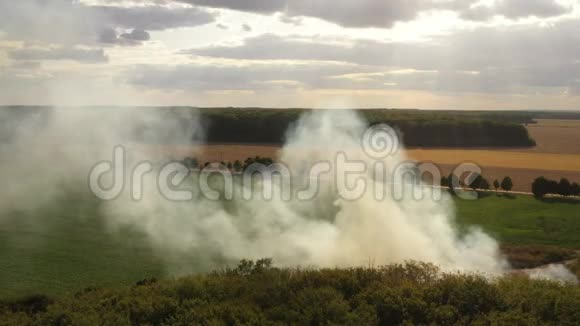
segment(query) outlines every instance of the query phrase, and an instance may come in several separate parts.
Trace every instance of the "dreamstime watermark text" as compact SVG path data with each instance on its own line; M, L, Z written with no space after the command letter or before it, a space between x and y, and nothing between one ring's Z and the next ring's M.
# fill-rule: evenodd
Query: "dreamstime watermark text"
M133 163L128 161L126 148L118 146L113 149L111 160L99 162L90 171L88 181L90 189L94 195L103 200L115 200L127 192L134 201L141 201L151 189L169 201L189 201L201 196L209 200L231 200L236 199L251 200L259 196L265 200L281 199L286 201L295 200L307 201L315 199L323 190L332 189L340 199L352 201L371 195L376 201L391 198L398 201L409 198L420 200L428 196L435 200L441 200L443 191L449 186L461 199L472 200L479 198L477 192L466 188L483 171L478 165L470 162L459 164L447 179L436 164L429 162L418 162L402 159L400 139L396 131L387 125L382 124L371 127L363 133L356 148L335 151L328 155L329 159L310 162L305 159L305 163L299 170L281 162L269 164L249 162L244 166L233 167L222 164L209 164L203 167L193 167L183 162L168 162L160 165L146 160ZM447 180L446 184L442 185L442 180Z

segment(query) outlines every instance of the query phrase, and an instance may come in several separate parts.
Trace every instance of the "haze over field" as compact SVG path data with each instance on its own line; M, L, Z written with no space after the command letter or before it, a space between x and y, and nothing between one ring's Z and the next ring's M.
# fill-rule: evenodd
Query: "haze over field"
M405 195L401 201L395 197L390 185L412 171L396 169L405 159L404 150L384 158L386 180L376 178L373 166L378 161L368 156L361 146L361 137L368 125L353 110L307 112L290 131L280 157L292 171L293 182L303 186L312 181L310 171L304 168L319 162L333 163L337 152L344 151L350 160L363 160L368 170L362 176L367 185L361 197L353 201L339 196L347 190L332 172L328 177L318 177L321 187L312 200L301 200L294 197L289 201L275 196L273 200L264 200L260 186L249 200L238 198L228 201L214 201L198 198L183 202L170 201L160 193L153 173L146 176L144 186L144 198L138 202L129 198L131 175L124 174L126 185L122 197L97 205L109 232L115 234L127 228L143 233L158 255L166 260L166 268L173 273L189 272L200 267L210 269L246 258L272 257L281 266L359 266L371 263L377 265L414 260L432 262L447 270L478 271L494 276L509 271L509 265L502 256L496 241L477 228L461 234L454 224L454 209L446 193L440 201L430 193L435 191L424 189L426 196L420 200L412 196L413 187L403 188ZM10 142L3 144L0 172L5 183L13 186L1 188L2 217L9 217L11 212L28 211L31 227L50 227L52 217L41 213L54 202L73 193L89 197L87 181L90 168L102 160L112 160L113 147L122 144L127 150L127 174L140 161L146 159L155 163L168 158L148 151L139 143L165 141L192 145L203 142L204 128L191 110L178 110L171 114L159 109L135 109L104 113L98 109L82 110L70 109L55 109L41 125L35 118L22 121ZM575 277L560 267L546 276L575 281ZM377 187L385 187L386 193L383 200L375 197ZM196 267L188 260L178 258L195 256ZM100 121L104 127L93 128L94 121ZM86 212L80 211L76 218L83 219ZM268 179L275 188L281 185ZM338 165L331 165L331 171L338 169ZM58 147L46 146L55 142ZM135 132L144 128L146 133Z
M107 104L290 107L329 107L333 106L485 109L578 109L580 84L577 77L580 73L579 52L580 5L574 0L454 0L410 1L404 0L230 1L172 0L151 1L117 0L22 0L18 1L0 0L0 104ZM348 100L336 102L337 97Z

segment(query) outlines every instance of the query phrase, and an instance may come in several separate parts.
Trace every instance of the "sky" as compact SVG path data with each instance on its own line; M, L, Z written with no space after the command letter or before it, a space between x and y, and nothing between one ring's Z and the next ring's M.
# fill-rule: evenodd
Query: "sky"
M0 105L121 105L225 107L360 107L446 109L535 109L580 110L580 0L148 0L0 0Z

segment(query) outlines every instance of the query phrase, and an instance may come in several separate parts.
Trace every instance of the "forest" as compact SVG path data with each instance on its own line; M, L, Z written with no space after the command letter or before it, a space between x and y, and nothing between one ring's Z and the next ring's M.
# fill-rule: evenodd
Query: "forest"
M496 112L478 111L432 111L393 109L362 109L358 111L371 125L385 123L396 129L407 147L528 147L536 145L523 124L534 123L534 115L528 112L500 111ZM288 128L296 123L301 115L308 110L304 109L213 108L171 107L89 107L82 110L93 110L110 115L114 118L115 114L160 111L165 115L176 115L187 117L181 120L183 125L200 123L204 128L204 135L206 143L245 143L280 144L284 142ZM27 121L26 125L33 129L39 129L49 121L54 107L4 107L0 115L0 139L6 140L14 137L19 121ZM148 126L144 124L131 131L139 141L147 141ZM163 142L163 139L156 138L154 142ZM76 110L80 109L71 107L65 110ZM189 119L196 119L199 121L186 121Z
M441 111L429 111L386 109L367 109L358 111L371 125L385 123L396 129L399 133L405 145L410 147L527 147L536 145L523 124L533 122L532 116L525 113L512 113L508 112L500 113L477 112ZM289 126L295 123L306 110L296 109L283 110L273 109L268 110L258 109L228 108L230 109L204 109L200 112L209 127L207 135L208 142L221 143L283 143Z

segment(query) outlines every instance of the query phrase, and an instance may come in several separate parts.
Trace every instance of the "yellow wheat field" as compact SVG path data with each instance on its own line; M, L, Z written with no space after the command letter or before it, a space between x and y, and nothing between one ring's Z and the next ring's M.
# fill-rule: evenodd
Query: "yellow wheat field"
M467 161L473 162L481 166L492 167L498 167L520 169L568 171L576 172L580 170L580 155L572 154L559 154L545 153L490 150L434 149L425 150L421 149L408 150L408 156L414 160L423 161L431 161L439 164L454 165Z

